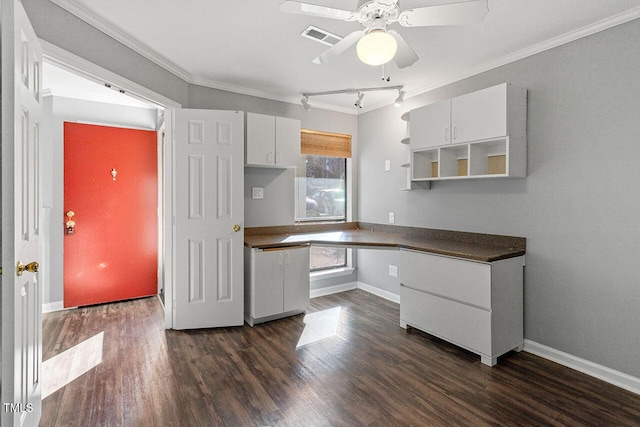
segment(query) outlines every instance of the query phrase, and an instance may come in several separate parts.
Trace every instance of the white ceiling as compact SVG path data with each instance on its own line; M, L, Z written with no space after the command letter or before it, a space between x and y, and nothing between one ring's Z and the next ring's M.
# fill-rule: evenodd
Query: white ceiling
M281 13L279 9L280 0L168 0L160 2L152 0L51 0L191 83L290 102L299 102L301 93L387 85L404 85L409 96L414 95L619 24L640 17L640 0L489 0L489 13L481 24L464 26L407 28L392 24L421 58L411 67L399 69L391 63L389 67L391 82L381 82L381 68L364 65L357 59L354 47L327 64L317 65L310 61L329 47L298 35L310 24L343 36L361 27L358 23ZM355 113L354 95L312 97L311 104ZM392 102L397 92L367 92L364 111ZM344 9L354 10L358 0L307 0L307 2ZM450 0L399 0L401 10L454 1Z

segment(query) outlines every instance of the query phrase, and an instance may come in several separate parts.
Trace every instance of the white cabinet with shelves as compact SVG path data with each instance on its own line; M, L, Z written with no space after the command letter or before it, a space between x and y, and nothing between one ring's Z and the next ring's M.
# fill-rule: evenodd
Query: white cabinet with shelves
M486 263L407 250L401 250L401 289L400 322L402 327L412 326L480 355L482 363L491 366L495 365L499 356L511 350L523 350L523 256Z
M526 90L507 83L499 85L416 109L410 112L411 128L411 176L414 181L429 181L447 179L501 177L526 177Z
M309 246L291 248L263 249L253 249L245 248L245 320L252 326L257 323L276 319L301 313L305 311L309 303L310 286L309 279Z
M300 160L300 120L252 113L247 113L246 122L246 137L245 166L260 166L284 168L297 166Z

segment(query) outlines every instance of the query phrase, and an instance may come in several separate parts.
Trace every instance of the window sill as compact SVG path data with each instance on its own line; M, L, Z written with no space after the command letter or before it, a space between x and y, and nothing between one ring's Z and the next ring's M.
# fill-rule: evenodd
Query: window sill
M341 268L319 271L310 273L310 281L317 281L332 278L350 275L356 270L350 267L341 267Z

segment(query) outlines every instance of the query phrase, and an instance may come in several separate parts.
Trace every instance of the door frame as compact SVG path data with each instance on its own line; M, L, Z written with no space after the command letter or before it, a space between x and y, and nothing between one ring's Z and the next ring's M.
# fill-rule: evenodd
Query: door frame
M158 245L158 290L164 288L164 308L165 328L169 329L173 327L174 294L173 290L175 281L174 272L174 242L175 238L173 225L174 219L174 178L173 173L174 151L174 111L182 107L179 103L155 92L52 44L40 39L42 47L44 60L77 75L100 84L110 83L111 87L120 89L135 97L164 109L164 120L158 124L156 131L160 131L160 124L164 125L165 138L163 146L157 150L162 156L158 161L159 166L158 177L159 205L161 209L158 216L160 229ZM44 285L50 287L50 282Z

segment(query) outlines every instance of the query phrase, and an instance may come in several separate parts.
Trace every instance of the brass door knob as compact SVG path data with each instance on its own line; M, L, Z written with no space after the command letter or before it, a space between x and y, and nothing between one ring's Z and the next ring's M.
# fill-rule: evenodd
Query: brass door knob
M241 228L240 225L236 224L233 227L233 231L236 232L240 231Z
M16 269L16 272L17 276L22 276L22 273L26 271L29 272L34 273L38 272L39 266L38 262L32 262L25 265L18 261Z

